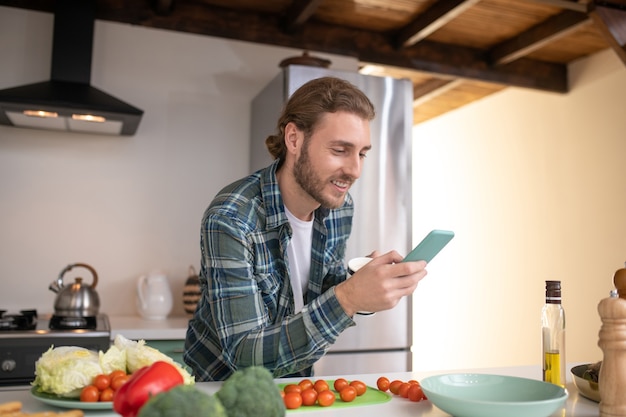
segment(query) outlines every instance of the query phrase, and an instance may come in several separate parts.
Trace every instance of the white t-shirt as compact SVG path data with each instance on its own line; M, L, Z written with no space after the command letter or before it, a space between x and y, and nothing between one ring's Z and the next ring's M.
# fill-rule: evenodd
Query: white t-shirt
M285 207L286 214L292 229L292 238L287 248L290 279L295 303L295 313L301 311L304 305L304 295L307 290L309 278L311 258L313 223L313 219L309 221L303 221L297 218Z

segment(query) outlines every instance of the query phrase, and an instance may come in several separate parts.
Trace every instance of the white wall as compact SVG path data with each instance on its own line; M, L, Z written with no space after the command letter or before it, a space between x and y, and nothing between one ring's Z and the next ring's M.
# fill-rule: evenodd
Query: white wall
M94 51L91 80L93 85L146 111L134 137L117 137L32 130L0 126L0 307L14 312L22 308L35 308L42 312L52 312L55 295L47 287L68 264L79 262L93 266L99 275L97 290L101 299L101 311L111 314L135 314L135 283L139 275L160 267L168 274L175 298L174 314L182 315L182 289L190 264L199 269L199 232L202 213L216 192L227 183L248 174L250 104L252 99L279 71L278 63L284 58L299 55L302 51L270 47L98 21L95 26ZM52 14L0 7L0 89L49 79L53 20ZM356 70L358 63L352 58L315 54L331 60L335 69ZM78 269L66 275L69 283L76 274L90 280L89 271Z
M537 364L541 361L540 311L544 302L545 280L561 280L567 324L566 357L568 361L594 361L602 359L597 343L600 321L596 308L599 301L609 295L615 270L624 266L626 259L626 97L626 69L611 50L570 65L571 92L565 96L511 88L414 128L414 234L417 240L432 228L450 228L456 232L455 240L430 264L428 277L420 285L414 297L414 366L418 369L449 369L474 367Z

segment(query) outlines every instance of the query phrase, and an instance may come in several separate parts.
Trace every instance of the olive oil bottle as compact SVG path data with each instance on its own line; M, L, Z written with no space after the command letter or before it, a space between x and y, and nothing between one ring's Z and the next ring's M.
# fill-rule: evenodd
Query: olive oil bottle
M543 380L564 387L565 383L565 314L561 302L561 285L560 281L546 281L546 289L545 304L542 310L541 319L542 323L543 375Z

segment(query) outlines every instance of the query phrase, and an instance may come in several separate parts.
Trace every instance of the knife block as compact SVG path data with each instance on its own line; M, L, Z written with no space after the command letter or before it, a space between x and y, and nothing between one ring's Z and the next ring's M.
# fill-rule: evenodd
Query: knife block
M620 297L612 297L601 300L598 306L598 311L602 321L599 337L598 345L603 352L603 361L600 369L599 380L599 390L601 399L599 407L600 417L626 417L626 293L626 267L615 272L614 283Z

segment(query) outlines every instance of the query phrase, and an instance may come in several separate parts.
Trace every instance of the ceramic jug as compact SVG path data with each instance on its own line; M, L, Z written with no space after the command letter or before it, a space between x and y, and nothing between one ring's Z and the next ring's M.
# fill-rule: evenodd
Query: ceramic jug
M173 306L173 302L172 293L168 281L167 276L163 273L159 271L155 271L147 275L140 276L137 282L137 308L139 313L143 318L151 320L162 320L166 318L171 311Z

